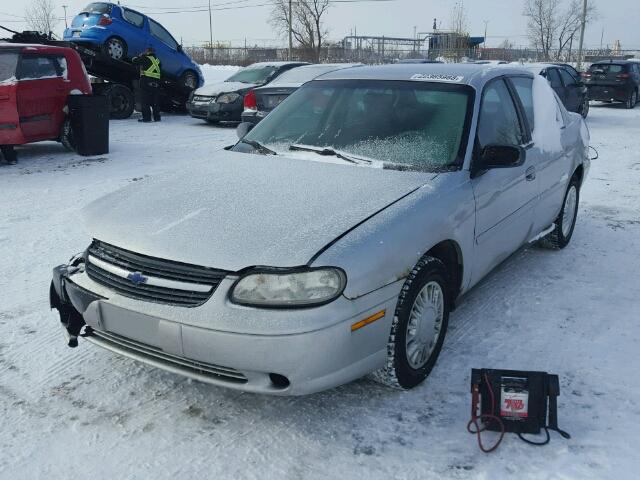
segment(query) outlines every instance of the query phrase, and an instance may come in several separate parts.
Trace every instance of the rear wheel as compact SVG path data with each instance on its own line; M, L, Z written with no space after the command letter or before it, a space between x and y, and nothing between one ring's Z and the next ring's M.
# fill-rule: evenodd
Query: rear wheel
M582 105L580 113L581 114L583 118L587 118L589 111L590 107L590 103L588 97L585 97L585 98Z
M60 136L60 141L65 148L70 151L75 151L76 145L71 123L69 118L66 118L63 123Z
M633 109L637 103L638 97L637 92L638 91L634 90L629 94L629 96L625 103L625 107L628 109Z
M539 241L540 245L552 249L561 249L566 247L570 241L575 227L579 203L579 180L574 175L565 194L563 206L559 214L554 223L554 230Z
M126 45L124 41L116 37L111 37L103 44L103 50L106 55L115 60L122 60L126 57L127 49Z
M115 119L125 119L130 117L134 111L135 99L133 92L128 88L122 85L115 84L108 87L102 91L102 94L106 96L109 105L110 113L110 118Z
M410 389L424 381L435 365L443 344L448 324L451 291L449 277L445 265L437 258L426 256L414 268L407 278L399 297L387 346L387 359L385 367L373 373L373 379L392 388Z

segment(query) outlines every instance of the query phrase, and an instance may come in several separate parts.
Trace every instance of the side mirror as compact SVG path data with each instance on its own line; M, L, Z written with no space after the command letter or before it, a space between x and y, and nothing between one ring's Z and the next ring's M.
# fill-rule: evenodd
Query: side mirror
M498 145L487 145L482 150L479 158L474 169L475 173L485 170L499 168L508 168L520 166L524 163L526 154L525 150L521 146Z
M238 139L242 139L255 125L253 123L247 122L241 122L237 127L236 132Z
M183 51L183 46L180 44L178 44L177 47L177 51L182 53Z

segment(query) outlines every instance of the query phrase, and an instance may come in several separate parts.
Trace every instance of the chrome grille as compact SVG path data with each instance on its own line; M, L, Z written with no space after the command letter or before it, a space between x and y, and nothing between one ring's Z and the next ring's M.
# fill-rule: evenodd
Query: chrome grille
M207 102L211 101L214 97L209 96L195 95L194 94L193 101L196 102Z
M232 368L200 362L164 352L160 349L109 332L92 330L87 339L105 348L155 366L169 370L177 370L184 374L203 380L212 379L236 383L246 383L247 379L244 374Z
M146 301L190 307L201 305L210 297L227 273L226 271L191 265L138 254L96 240L87 249L86 272L93 280L124 296Z

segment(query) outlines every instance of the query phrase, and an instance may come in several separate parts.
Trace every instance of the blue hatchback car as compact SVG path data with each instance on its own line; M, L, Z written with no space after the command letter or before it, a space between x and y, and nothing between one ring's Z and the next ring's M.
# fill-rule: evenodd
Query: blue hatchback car
M182 49L182 47L162 25L143 14L126 7L106 2L93 2L88 5L74 18L69 28L65 29L64 40L69 41L99 50L115 60L124 60L140 54L150 45L154 48L162 66L162 73L187 88L194 89L204 85L204 80L200 68Z

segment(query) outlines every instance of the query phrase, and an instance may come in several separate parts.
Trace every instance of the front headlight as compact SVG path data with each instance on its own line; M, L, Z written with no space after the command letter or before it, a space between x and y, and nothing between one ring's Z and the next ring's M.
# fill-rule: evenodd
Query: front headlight
M236 282L231 291L230 298L232 302L244 305L263 307L300 307L311 306L328 303L338 297L344 290L346 283L346 274L339 268L316 268L314 269L276 269L251 272L242 277Z
M232 103L239 99L240 95L236 93L224 93L217 97L216 102L219 103Z

